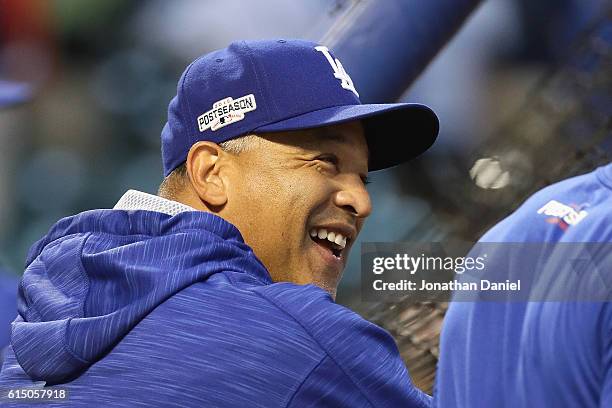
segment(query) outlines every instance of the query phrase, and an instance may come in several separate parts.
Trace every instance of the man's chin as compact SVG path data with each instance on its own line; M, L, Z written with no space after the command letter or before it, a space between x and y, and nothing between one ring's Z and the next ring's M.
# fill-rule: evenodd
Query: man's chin
M338 282L334 283L327 281L323 281L319 282L317 281L313 281L312 283L325 291L330 294L330 295L335 302L337 290L337 283Z

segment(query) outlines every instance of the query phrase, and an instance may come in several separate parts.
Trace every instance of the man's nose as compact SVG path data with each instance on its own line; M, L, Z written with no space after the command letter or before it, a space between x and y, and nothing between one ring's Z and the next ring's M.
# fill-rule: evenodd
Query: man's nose
M356 177L357 180L352 180L349 182L345 183L341 189L337 191L334 197L334 203L338 206L344 209L359 218L365 218L369 216L372 210L372 206L369 194L360 178Z

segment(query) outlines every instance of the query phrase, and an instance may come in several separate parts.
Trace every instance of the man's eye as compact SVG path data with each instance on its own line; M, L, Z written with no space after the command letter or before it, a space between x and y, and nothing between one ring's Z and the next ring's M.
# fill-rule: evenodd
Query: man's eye
M323 155L316 158L321 161L327 162L334 165L335 166L337 166L339 162L338 158L334 155Z

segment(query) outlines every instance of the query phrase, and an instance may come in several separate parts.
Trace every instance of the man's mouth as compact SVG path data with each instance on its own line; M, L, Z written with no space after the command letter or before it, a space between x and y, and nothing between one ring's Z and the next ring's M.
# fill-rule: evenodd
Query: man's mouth
M323 228L314 228L310 230L309 235L314 242L330 251L333 256L339 259L341 259L345 248L349 239L341 233L337 231L330 230Z

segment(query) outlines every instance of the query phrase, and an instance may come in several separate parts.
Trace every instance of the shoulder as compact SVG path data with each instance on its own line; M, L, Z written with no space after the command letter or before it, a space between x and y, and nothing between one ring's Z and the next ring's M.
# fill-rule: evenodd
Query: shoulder
M197 348L204 342L215 344L215 350L231 349L235 351L243 348L246 353L256 353L252 346L256 345L258 350L266 350L271 353L290 348L293 355L305 355L307 359L318 359L322 352L312 338L294 318L258 292L268 286L254 285L237 285L229 281L223 275L215 275L205 282L197 283L175 295L159 307L144 321L139 326L152 329L158 328L156 335L168 336L168 341L180 333L187 334L183 340L189 343L193 340L193 346ZM164 330L168 325L181 330Z
M612 240L612 229L605 226L612 225L612 213L609 209L612 202L612 188L601 180L602 167L589 173L564 180L544 188L531 195L518 209L491 229L480 240L484 242L521 242L525 241L550 242L565 240L570 237L577 242L592 241L607 241ZM593 229L594 224L599 227Z
M350 341L353 351L355 345L352 340L356 337L361 338L365 346L370 340L378 343L382 342L391 346L395 346L393 339L385 330L364 319L359 315L343 306L336 303L326 291L314 285L297 285L290 283L278 283L260 287L253 290L293 319L327 351L343 351L342 347Z
M328 293L313 285L300 286L288 283L279 283L256 289L259 293L295 319L325 352L333 363L359 391L377 406L384 401L395 401L410 402L416 406L426 402L428 397L413 386L394 339L387 331L368 321L352 311L334 302Z

